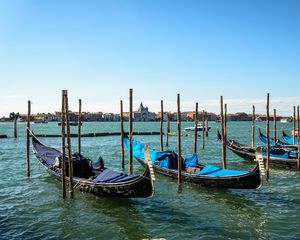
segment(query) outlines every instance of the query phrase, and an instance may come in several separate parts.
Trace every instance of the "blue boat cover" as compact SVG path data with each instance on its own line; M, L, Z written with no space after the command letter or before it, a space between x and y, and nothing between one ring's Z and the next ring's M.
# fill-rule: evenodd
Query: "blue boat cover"
M170 169L177 169L178 167L178 158L177 154L173 151L168 150L162 151L157 151L154 149L149 149L149 152L152 164L154 165L154 164L160 167L162 167ZM144 160L144 144L138 141L133 140L132 143L133 152L133 156L138 158ZM126 136L124 139L124 143L126 150L129 150L129 140ZM184 168L184 161L182 164Z
M110 169L106 169L101 173L94 179L93 180L94 183L112 183L123 182L131 180L136 178L140 176L137 174L128 175L123 173L117 172Z
M206 165L202 170L196 173L197 176L205 175L206 176L216 177L233 176L245 174L251 172L249 171L233 170L229 169L225 169L218 167L217 167L210 165Z
M288 142L287 143L292 145L293 143L293 137L286 135L283 136L284 141ZM295 145L299 144L298 143L298 137L295 137L294 142Z
M196 167L198 164L198 156L197 154L193 154L191 157L187 157L184 162L186 167Z

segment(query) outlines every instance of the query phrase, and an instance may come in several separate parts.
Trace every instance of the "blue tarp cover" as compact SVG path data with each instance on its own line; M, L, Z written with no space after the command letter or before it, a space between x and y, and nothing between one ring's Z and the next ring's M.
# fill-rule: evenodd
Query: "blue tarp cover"
M198 164L198 156L197 154L193 154L191 157L187 157L185 160L185 162L184 162L186 167L196 167Z
M134 179L140 176L137 174L128 175L123 173L112 171L114 170L108 169L106 169L94 179L93 178L93 182L98 183L104 182L109 183L123 182L126 181Z
M202 175L216 177L233 176L245 174L251 172L249 171L243 171L237 170L225 169L218 167L217 167L210 165L206 165L203 169L195 174L198 176Z
M285 135L287 136L283 136L284 141L288 142L287 143L292 145L293 143L293 137L289 136ZM295 137L294 144L297 145L298 143L298 137Z

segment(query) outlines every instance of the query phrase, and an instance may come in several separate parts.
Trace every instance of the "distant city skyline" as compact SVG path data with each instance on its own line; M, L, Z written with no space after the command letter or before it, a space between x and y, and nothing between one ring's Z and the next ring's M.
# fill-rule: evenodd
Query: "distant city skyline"
M244 112L252 115L252 105L256 106L256 113L261 115L266 114L266 99L224 99L224 104L226 103L228 106L228 113ZM300 102L300 97L296 97L294 98L283 98L271 99L270 110L270 116L273 112L274 107L277 111L277 115L288 116L292 116L293 112L293 102ZM120 102L116 102L116 106L112 108L113 104L111 102L111 107L107 108L103 107L101 109L101 104L99 104L99 109L95 104L92 109L90 106L85 106L84 100L82 100L83 107L81 111L88 112L93 112L114 113L116 114L120 112L119 106ZM203 110L214 113L218 115L220 111L220 106L219 99L213 99L207 101L203 103L199 102L199 112ZM149 108L149 111L154 112L160 112L160 101L149 101L145 102L141 100L138 101L134 100L133 109L134 111L137 110L141 102L142 102L144 106ZM43 109L44 106L34 102L33 101L31 109L33 114L42 113L53 113L56 111L60 111L61 106L57 106L57 108L52 107L51 109ZM187 102L181 101L181 111L195 111L195 102ZM18 112L23 114L27 114L27 101L23 101L25 102L24 106L16 108L17 109L0 114L0 117L4 116L8 116L10 112ZM174 100L174 102L164 102L164 111L171 112L177 112L177 104ZM72 100L70 103L70 110L74 112L78 111L78 101ZM128 104L128 100L123 100L124 110L123 108L124 113L129 111ZM117 109L114 111L108 111L112 109Z
M66 88L69 92L70 109L74 111L78 108L78 98L82 99L84 111L95 112L99 111L119 113L119 100L124 100L124 110L128 109L128 89L133 88L134 109L137 109L141 101L153 112L160 112L160 100L165 100L165 111L176 111L176 94L181 93L181 111L194 111L195 102L199 102L199 109L219 113L219 96L223 95L229 113L240 112L252 113L252 105L256 106L257 113L265 114L266 94L270 92L270 113L275 107L279 115L292 115L292 106L300 104L300 46L300 23L299 19L300 1L290 0L259 0L247 1L233 0L227 1L183 0L120 1L92 0L88 1L30 0L15 0L13 1L0 1L0 116L7 115L11 112L27 113L27 100L32 100L32 113L58 111L61 106L61 90Z

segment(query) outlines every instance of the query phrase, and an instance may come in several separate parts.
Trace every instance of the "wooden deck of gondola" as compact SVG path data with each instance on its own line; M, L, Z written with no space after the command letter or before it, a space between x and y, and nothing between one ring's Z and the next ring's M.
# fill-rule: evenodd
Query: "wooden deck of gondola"
M94 137L111 136L119 136L122 134L119 132L102 132L100 133L89 133L81 134L81 137ZM133 132L133 135L158 135L161 133L159 132ZM35 136L40 137L61 137L61 135L59 134L38 134ZM78 137L78 134L70 134L70 137ZM127 132L126 134L128 134Z

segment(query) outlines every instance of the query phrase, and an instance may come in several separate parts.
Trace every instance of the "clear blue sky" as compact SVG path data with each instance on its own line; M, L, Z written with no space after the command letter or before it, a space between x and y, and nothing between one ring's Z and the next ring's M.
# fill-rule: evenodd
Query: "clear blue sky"
M266 93L271 92L271 107L278 107L278 113L291 113L291 106L300 104L300 1L277 0L199 0L195 1L153 0L133 1L119 0L99 1L12 0L0 0L0 81L1 85L0 102L0 115L7 114L11 111L26 112L27 100L33 100L32 112L51 112L60 108L61 89L69 89L71 108L77 108L77 99L82 98L84 110L89 111L119 112L119 100L123 98L127 109L128 89L134 88L134 109L141 101L153 111L159 111L161 98L166 102L166 110L176 110L176 94L181 92L182 110L193 110L195 101L199 101L199 107L215 112L219 111L219 96L223 95L230 112L241 111L251 112L252 104L257 105L258 111L264 112Z

